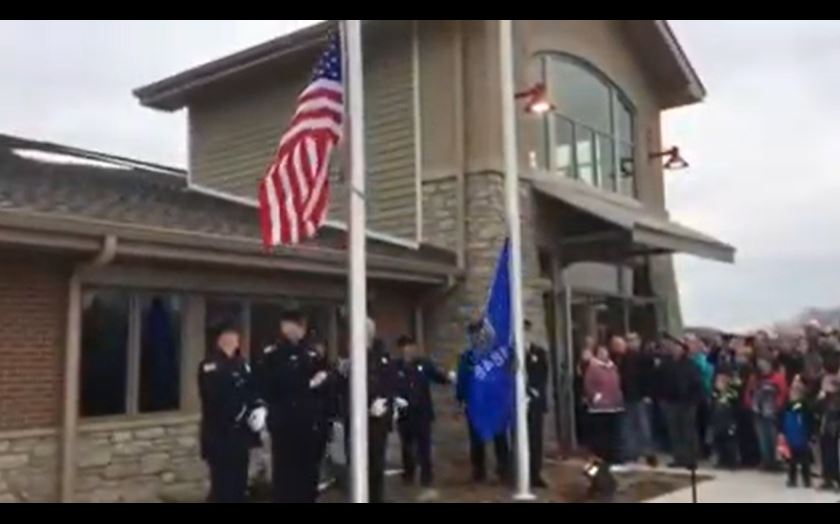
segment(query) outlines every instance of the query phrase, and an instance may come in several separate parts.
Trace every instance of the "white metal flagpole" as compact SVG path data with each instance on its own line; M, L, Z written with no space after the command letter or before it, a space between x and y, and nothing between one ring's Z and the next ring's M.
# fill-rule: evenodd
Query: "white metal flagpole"
M366 238L366 167L364 133L364 90L361 20L343 20L341 24L345 43L349 130L350 160L349 223L349 295L351 324L350 347L351 370L350 383L351 454L350 459L352 495L352 503L369 503L368 474L368 403L367 380L367 317Z
M510 278L516 364L516 447L517 471L516 500L531 500L535 498L530 490L529 442L528 438L525 357L524 322L522 283L522 258L518 160L514 74L513 61L513 20L500 20L500 60L503 136L503 149L505 169L505 186L506 208L510 245Z

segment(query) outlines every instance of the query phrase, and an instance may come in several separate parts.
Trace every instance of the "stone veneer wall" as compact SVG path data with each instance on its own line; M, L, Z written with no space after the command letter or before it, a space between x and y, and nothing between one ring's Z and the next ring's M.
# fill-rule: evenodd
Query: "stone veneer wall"
M466 277L444 298L434 302L434 307L428 310L427 340L433 355L447 365L454 365L465 343L465 325L484 305L502 244L506 236L504 178L500 173L488 172L467 175L466 201L467 231ZM538 341L545 341L545 329L542 321L544 308L541 293L536 284L539 277L539 258L536 240L533 191L529 183L524 181L520 187L520 200L522 224L523 286L526 317L534 320L535 336ZM457 202L455 176L424 182L423 196L425 241L449 249L457 248Z
M78 444L75 500L81 502L130 502L189 501L202 500L207 490L207 470L199 456L198 417L180 417L167 419L108 424L103 423L81 428ZM59 466L57 446L60 441L54 429L28 432L0 433L0 502L50 502L58 500Z

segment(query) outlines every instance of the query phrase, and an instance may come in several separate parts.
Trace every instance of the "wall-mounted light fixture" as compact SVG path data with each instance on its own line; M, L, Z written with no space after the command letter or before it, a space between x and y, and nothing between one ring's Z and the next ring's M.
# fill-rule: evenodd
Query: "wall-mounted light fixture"
M666 159L663 168L669 171L677 171L686 169L690 167L689 163L682 157L679 147L673 147L665 151L650 154L650 160L662 159Z
M555 107L548 98L545 84L539 83L527 90L515 94L516 100L526 100L525 111L531 114L538 115L543 115L554 110Z

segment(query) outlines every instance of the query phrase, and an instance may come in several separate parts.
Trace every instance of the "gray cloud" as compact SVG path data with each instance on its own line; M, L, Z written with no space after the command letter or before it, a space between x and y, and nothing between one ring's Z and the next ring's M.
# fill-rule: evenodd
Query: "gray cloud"
M836 21L678 21L673 24L685 47L711 92L707 104L674 112L666 116L666 137L683 147L693 166L691 172L669 174L669 205L676 218L702 227L736 245L740 249L738 265L729 267L681 258L678 263L686 321L734 328L751 327L786 318L809 306L840 306L840 288L834 267L840 258L840 245L834 239L840 217L837 202L840 186L836 161L840 115L840 24Z
M673 112L666 116L666 140L682 147L693 166L691 171L669 175L669 207L677 219L720 236L739 247L739 264L731 267L682 257L678 263L686 319L692 323L735 328L761 324L790 316L806 306L840 306L840 283L833 265L840 259L840 243L834 240L840 216L836 203L840 190L837 162L840 114L840 22L834 21L674 21L675 30L710 90L708 103ZM296 20L209 21L0 21L0 132L40 138L177 165L185 165L185 128L183 115L167 115L140 108L131 95L131 89L313 22Z

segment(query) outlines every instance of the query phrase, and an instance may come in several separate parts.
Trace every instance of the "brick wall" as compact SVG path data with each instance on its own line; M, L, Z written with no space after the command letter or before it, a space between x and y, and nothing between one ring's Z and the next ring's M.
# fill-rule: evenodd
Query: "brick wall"
M68 274L65 266L50 259L14 257L0 251L0 431L52 427L57 424L60 407L62 367L61 357L64 339Z

